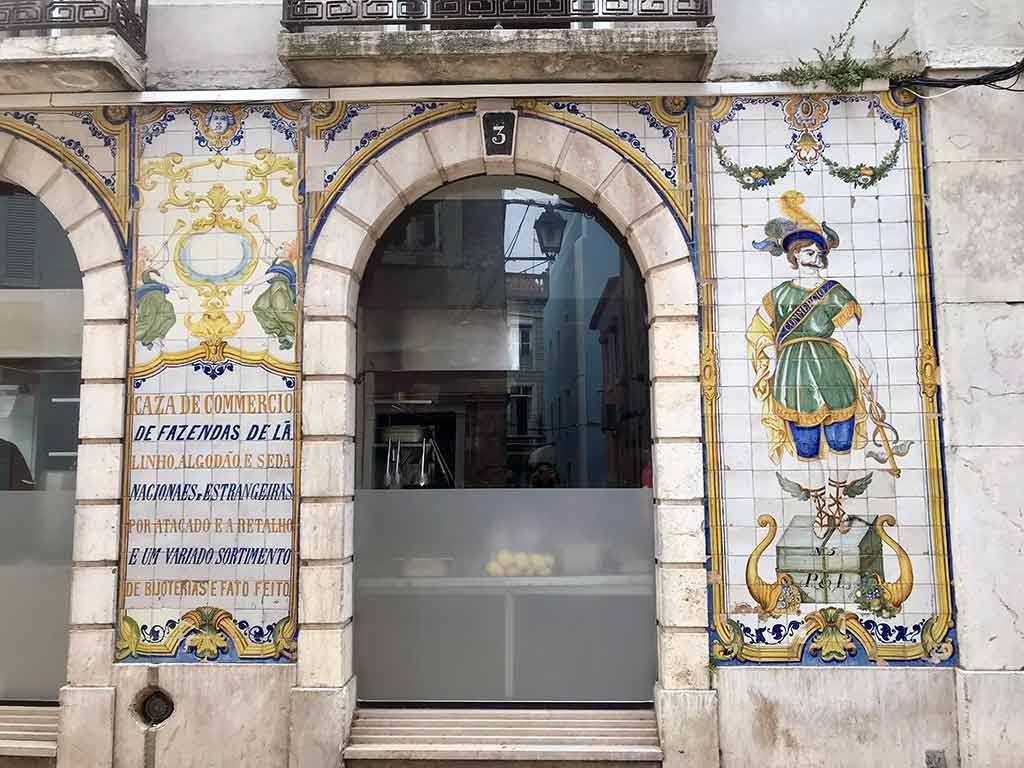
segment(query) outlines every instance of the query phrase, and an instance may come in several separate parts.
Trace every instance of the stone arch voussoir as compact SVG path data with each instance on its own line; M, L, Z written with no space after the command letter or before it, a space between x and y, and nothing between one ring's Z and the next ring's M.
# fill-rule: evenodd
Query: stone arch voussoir
M594 203L627 240L646 282L650 337L658 567L657 578L659 684L661 689L708 688L706 597L703 564L703 480L699 370L698 291L687 238L677 215L642 171L625 155L582 131L529 115L520 115L514 159L501 164L485 157L478 115L442 120L389 145L364 165L333 202L313 245L304 301L302 528L351 527L354 465L355 327L359 282L379 237L404 208L430 190L468 176L490 173L517 173L559 183ZM346 685L353 679L351 648L351 569L337 579L343 604L336 643L324 644L320 636L306 646L300 630L299 685ZM332 567L325 564L304 564L299 583L321 583L324 575L307 569ZM315 621L312 613L303 618L303 604L314 605L312 594L305 602L300 591L300 620ZM351 555L350 537L341 546L343 559ZM316 655L323 646L331 658Z
M112 565L118 558L128 332L129 293L122 246L108 215L88 186L60 159L24 137L0 132L0 177L35 194L66 231L82 273L84 319L81 367L80 413L73 548L67 688L61 694L62 701L74 700L74 687L110 685L112 673L116 596L116 568ZM75 715L70 709L62 708L62 718Z

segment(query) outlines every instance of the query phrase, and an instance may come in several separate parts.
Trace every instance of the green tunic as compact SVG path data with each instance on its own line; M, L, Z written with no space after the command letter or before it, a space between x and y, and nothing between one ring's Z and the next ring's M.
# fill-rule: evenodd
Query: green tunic
M811 426L843 421L853 416L856 409L858 389L846 350L841 343L832 338L834 331L854 316L860 319L861 309L853 295L839 283L830 280L813 289L805 289L788 281L777 286L762 299L775 336L777 360L772 391L777 413L785 420L801 426Z

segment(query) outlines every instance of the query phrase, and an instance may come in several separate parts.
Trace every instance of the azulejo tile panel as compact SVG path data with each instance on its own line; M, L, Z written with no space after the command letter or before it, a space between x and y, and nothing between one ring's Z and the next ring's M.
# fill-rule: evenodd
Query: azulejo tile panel
M897 663L952 664L955 654L932 295L925 208L920 108L914 101L889 93L870 96L796 96L699 100L693 105L699 252L703 319L702 374L710 560L711 652L714 663L867 664Z
M90 189L114 226L125 252L129 241L132 112L126 107L100 107L93 109L64 112L49 110L0 110L0 130L28 140L57 158Z
M297 643L298 434L302 216L299 114L285 105L244 105L149 110L138 114L137 198L128 418L130 439L125 480L116 659L123 661L286 661L294 659Z
M692 238L701 299L701 373L710 574L711 657L716 664L951 664L955 648L920 118L920 105L897 94L697 99L514 100L519 115L558 123L604 143L647 178ZM410 134L476 111L469 102L260 104L1 113L0 129L27 138L63 160L97 194L128 248L132 293L130 382L120 570L118 660L291 662L297 652L298 431L303 260L338 195L381 151Z

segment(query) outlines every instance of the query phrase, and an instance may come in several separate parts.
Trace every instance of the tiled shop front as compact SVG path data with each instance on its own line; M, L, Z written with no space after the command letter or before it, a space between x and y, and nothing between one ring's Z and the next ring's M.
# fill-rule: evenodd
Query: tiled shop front
M631 253L645 289L648 369L639 373L646 452L615 447L637 470L623 485L654 488L635 514L654 520L651 547L606 575L571 570L563 541L525 553L498 542L476 572L430 561L422 578L505 579L570 587L575 577L653 598L646 624L658 666L651 677L666 765L719 764L717 669L737 665L949 667L957 661L920 103L905 92L856 95L565 100L474 100L401 103L294 103L107 108L0 113L3 176L38 196L67 231L82 273L84 332L67 687L62 690L61 765L79 767L141 764L144 754L203 753L275 765L336 766L358 696L352 645L361 616L353 519L366 460L365 367L361 362L361 288L393 221L423 197L469 176L508 177L508 188L542 184L602 221ZM145 728L138 720L139 697L166 690L189 729ZM598 431L611 447L630 392L613 402L606 369ZM260 726L226 751L215 721L223 707ZM509 328L520 356L545 343L537 317ZM539 393L521 424L562 423ZM500 397L528 397L542 385L523 372ZM951 697L951 675L903 689ZM606 339L613 325L592 309L584 319ZM568 487L581 466L551 461ZM426 485L427 435L422 448L421 486ZM915 741L905 749L917 761L925 749Z

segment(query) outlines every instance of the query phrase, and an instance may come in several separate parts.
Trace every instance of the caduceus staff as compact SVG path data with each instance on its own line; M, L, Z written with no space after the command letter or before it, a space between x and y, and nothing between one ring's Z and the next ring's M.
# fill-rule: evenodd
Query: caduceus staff
M885 471L898 479L901 475L901 470L897 463L893 443L897 445L901 444L898 429L886 420L886 411L878 402L869 383L869 379L864 369L860 367L859 376L862 390L865 399L869 417L874 425L871 441L874 446L883 448L885 452L884 459L870 452L867 454L878 461L888 462L888 467ZM890 430L892 434L891 440L889 434Z

